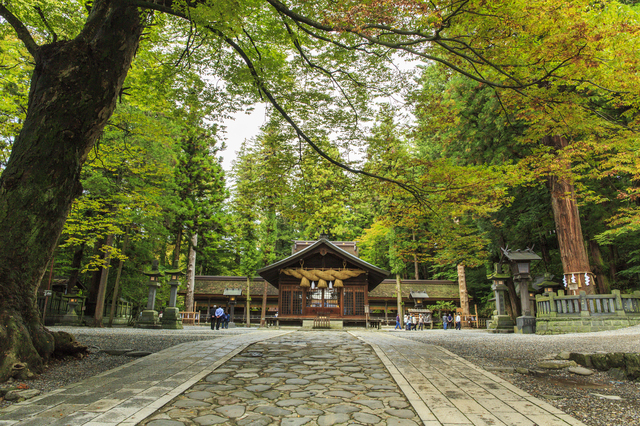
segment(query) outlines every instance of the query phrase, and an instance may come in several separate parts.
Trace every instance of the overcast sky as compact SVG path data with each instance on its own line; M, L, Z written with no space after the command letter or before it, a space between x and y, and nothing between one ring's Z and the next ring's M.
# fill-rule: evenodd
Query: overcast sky
M235 160L237 152L240 148L243 141L251 138L257 136L260 128L266 121L266 109L264 104L256 104L253 112L249 115L242 113L235 114L235 120L228 120L224 122L226 129L226 149L220 153L223 158L222 166L225 171L231 171L232 163Z

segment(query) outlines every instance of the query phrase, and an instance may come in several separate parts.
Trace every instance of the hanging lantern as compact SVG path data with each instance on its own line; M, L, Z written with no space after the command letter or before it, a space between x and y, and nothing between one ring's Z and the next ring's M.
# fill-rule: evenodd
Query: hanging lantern
M308 279L306 277L302 277L300 285L302 287L310 287L310 283Z
M327 288L327 282L325 280L321 279L319 279L318 284L318 288Z
M339 279L336 279L334 283L334 287L339 288L343 287L343 281Z

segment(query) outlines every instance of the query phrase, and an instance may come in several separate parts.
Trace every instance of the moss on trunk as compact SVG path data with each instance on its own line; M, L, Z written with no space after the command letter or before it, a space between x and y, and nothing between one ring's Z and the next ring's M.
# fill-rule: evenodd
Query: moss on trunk
M0 255L0 340L2 344L0 355L0 382L15 374L16 364L23 364L23 374L40 372L44 361L54 353L55 339L42 325L37 303L37 289L54 250L73 200L81 193L80 174L83 163L115 108L116 102L137 47L142 29L138 10L128 6L125 0L101 0L95 2L85 28L75 40L44 45L38 48L29 96L28 110L21 132L15 141L7 166L0 177Z

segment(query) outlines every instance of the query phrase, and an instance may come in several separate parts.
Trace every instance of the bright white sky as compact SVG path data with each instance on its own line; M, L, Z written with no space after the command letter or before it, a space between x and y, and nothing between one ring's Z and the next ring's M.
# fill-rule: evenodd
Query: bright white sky
M262 125L266 123L266 108L264 104L256 104L252 113L248 115L244 113L239 113L235 115L235 120L227 120L223 123L226 127L226 150L219 153L223 158L222 166L225 171L230 171L232 167L232 162L236 159L236 155L240 148L244 140L257 136Z
M266 104L254 104L254 110L251 114L239 113L234 115L234 120L227 120L222 123L226 126L226 150L220 153L223 158L222 166L225 171L229 172L243 141L249 139L258 135L261 126L266 123ZM394 61L395 65L402 71L415 70L417 61L408 61L402 58L397 57ZM398 103L403 103L402 99L393 98L379 99L373 102L385 102L393 104Z

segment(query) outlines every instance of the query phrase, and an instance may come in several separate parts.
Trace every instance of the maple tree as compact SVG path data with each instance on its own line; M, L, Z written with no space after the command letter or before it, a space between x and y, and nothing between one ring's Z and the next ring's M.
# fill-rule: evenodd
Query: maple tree
M10 2L0 3L1 31L19 39L34 63L27 109L0 180L0 223L6 231L0 238L0 336L10 349L0 357L0 378L37 369L56 348L52 336L41 324L34 300L35 290L55 247L73 200L81 193L80 179L82 167L114 110L118 98L126 94L125 81L137 51L158 51L184 40L180 63L225 81L220 86L212 85L210 110L232 111L234 106L219 99L232 99L239 104L265 98L302 139L327 161L353 173L371 177L373 173L355 168L326 152L319 143L324 135L335 135L343 149L359 137L358 126L367 115L370 98L396 91L404 80L390 77L393 51L441 64L476 81L496 88L523 92L539 108L554 107L554 120L532 120L536 141L542 136L560 134L557 118L564 113L587 114L589 108L557 108L554 101L565 96L567 79L581 90L596 90L605 81L599 78L602 67L632 68L633 55L619 56L617 52L633 52L636 23L633 9L615 2L574 1L559 8L554 2L513 0L501 2L442 1L362 2L313 2L247 1L221 4L204 1L95 0L89 3L67 0ZM613 88L627 105L634 105L635 76ZM420 198L422 184L380 176ZM631 143L631 131L622 131L620 138ZM29 368L13 369L19 363L25 363ZM143 32L152 29L148 38L142 40Z

